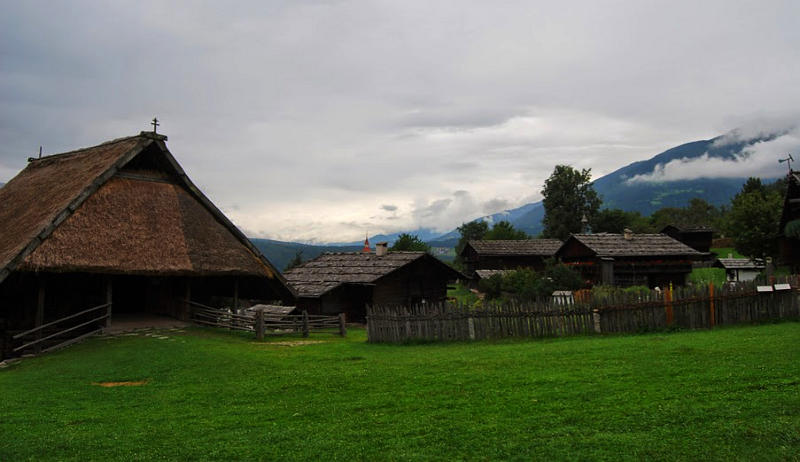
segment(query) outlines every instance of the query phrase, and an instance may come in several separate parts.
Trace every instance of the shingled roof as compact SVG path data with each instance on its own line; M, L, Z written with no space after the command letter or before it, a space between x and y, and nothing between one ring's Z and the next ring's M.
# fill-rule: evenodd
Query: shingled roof
M325 253L313 260L307 262L284 273L284 276L300 297L318 297L343 284L370 284L411 263L423 259L429 259L435 264L441 265L445 269L452 272L454 278L460 277L459 273L426 252L392 252L379 256L374 253Z
M699 257L703 254L669 236L662 234L632 234L628 240L623 234L599 233L595 234L574 234L564 243L565 247L572 238L588 248L599 257L640 257L673 256Z
M562 241L555 239L529 239L527 240L472 240L468 241L468 245L472 247L479 255L488 256L526 256L530 255L539 256L553 256L557 250L561 247Z
M721 267L725 269L753 269L762 270L767 266L762 263L758 263L750 259L746 258L719 258L715 263L715 267Z
M166 136L143 132L137 136L118 139L88 148L31 160L26 168L0 189L0 283L14 270L69 272L75 271L153 275L240 275L266 277L277 281L282 296L293 295L279 273L239 230L209 201L189 179L165 146ZM165 170L144 178L126 172L125 167L146 157L154 159Z

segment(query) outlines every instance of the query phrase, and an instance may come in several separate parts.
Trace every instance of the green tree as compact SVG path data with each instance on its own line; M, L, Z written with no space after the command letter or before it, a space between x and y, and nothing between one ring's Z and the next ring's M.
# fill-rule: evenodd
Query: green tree
M585 215L591 224L599 209L601 202L591 183L591 169L584 169L580 171L565 165L557 165L550 177L546 180L542 191L544 211L543 228L542 237L549 238L566 239L570 234L581 233L583 229L582 219Z
M406 233L401 233L390 248L389 250L396 251L419 251L430 252L430 246L421 240L417 235L413 235Z
M756 187L755 182L748 181L743 187L742 191L735 196L731 203L731 209L727 216L726 225L727 233L733 238L735 247L738 252L755 260L763 262L766 258L777 255L777 237L779 233L779 224L782 207L783 198L777 191Z
M297 250L294 257L289 262L286 266L284 270L285 271L291 270L292 269L302 264L303 262L302 256L303 250Z
M459 255L466 245L469 240L480 240L484 238L488 231L488 224L482 220L464 223L459 227L457 229L460 234L460 238L455 248L456 255Z
M530 239L529 235L523 231L517 229L508 221L503 220L494 224L491 230L490 230L484 235L483 239L490 240L519 240Z
M488 231L488 224L482 220L463 223L457 229L460 234L460 238L455 247L456 256L454 260L454 266L460 271L464 270L463 260L461 256L461 253L469 240L482 240Z
M646 233L651 231L648 219L644 217L638 212L629 212L619 209L601 209L595 216L591 224L591 231L595 233L622 233L625 228L629 228L636 233Z
M665 207L654 212L650 217L649 221L651 226L652 232L658 232L668 225L672 225L680 227L697 227L699 226L708 227L718 231L724 228L724 217L727 212L724 207L717 207L700 198L692 198L686 206L681 208L675 207Z

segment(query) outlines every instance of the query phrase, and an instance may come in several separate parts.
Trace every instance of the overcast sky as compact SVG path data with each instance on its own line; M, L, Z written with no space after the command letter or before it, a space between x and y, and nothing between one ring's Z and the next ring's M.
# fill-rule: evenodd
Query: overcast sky
M789 128L778 144L753 150L766 155L756 167L746 162L737 165L769 176L779 151L800 148L795 124L800 104L800 2L672 1L545 2L523 1L410 1L162 2L0 1L0 182L9 180L42 145L47 155L145 131L156 114L171 150L193 180L249 236L315 242L358 240L362 235L427 227L446 231L468 220L540 199L542 183L558 162L592 170L595 178L684 142L714 137L735 128L778 124ZM639 181L694 175L699 166L675 164ZM702 170L712 176L719 164Z

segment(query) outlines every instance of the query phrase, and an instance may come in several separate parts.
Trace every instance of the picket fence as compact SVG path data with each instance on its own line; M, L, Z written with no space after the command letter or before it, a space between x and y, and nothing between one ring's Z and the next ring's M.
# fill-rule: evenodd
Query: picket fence
M446 303L409 306L376 306L367 308L367 333L369 342L446 341L474 340L509 337L548 337L605 333L631 333L676 328L694 329L736 324L800 318L799 281L797 276L783 277L768 286L752 283L742 283L717 288L712 285L679 287L664 290L634 293L620 292L587 295L567 304L550 301L532 302L513 302L506 304L490 304L477 308Z

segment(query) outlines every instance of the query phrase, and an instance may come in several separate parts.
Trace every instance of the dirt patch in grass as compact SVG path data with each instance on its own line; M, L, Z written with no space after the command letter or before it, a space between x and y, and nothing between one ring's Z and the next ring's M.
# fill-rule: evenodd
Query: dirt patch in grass
M147 384L149 382L146 380L139 381L126 381L104 382L92 382L92 385L104 387L112 387L135 386L142 386Z
M325 341L317 340L298 340L296 341L285 341L273 342L257 343L258 345L265 346L286 346L291 347L307 345L313 344L326 343Z

